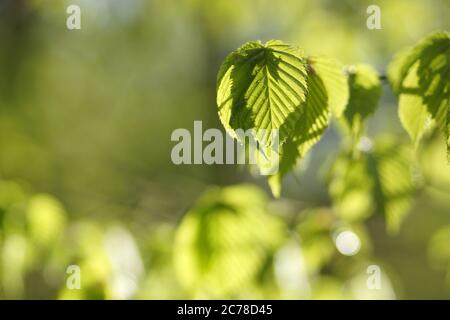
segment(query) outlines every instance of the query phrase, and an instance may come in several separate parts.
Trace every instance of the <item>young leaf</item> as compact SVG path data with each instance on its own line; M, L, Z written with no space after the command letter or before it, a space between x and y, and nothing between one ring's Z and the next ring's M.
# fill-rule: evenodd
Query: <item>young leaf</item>
M427 109L426 105L423 104L422 97L416 93L418 89L419 81L417 74L417 66L416 64L408 74L403 82L406 87L415 88L409 92L405 92L400 95L399 100L399 108L398 110L400 121L414 143L417 144L427 129L432 123L432 119L430 114Z
M440 52L444 52L448 47L448 38L449 36L447 32L438 31L429 35L420 41L413 47L404 49L398 53L388 67L388 78L392 87L396 93L400 93L404 86L403 81L406 77L409 71L418 60L424 59L424 63L431 61L425 56L431 57Z
M217 101L221 122L230 134L236 138L235 129L255 129L257 140L268 146L272 145L270 130L275 129L279 130L280 143L284 141L292 132L302 112L301 105L305 100L306 86L306 70L304 60L299 50L280 41L270 41L263 45L259 42L250 42L244 45L228 56L219 71L217 85Z
M381 84L377 72L370 65L360 64L349 68L349 81L350 95L348 104L344 113L345 120L349 129L353 133L354 138L358 138L362 132L365 119L374 112L378 104L381 93Z
M304 157L311 147L319 141L328 126L329 118L329 114L327 102L328 98L324 83L318 75L311 70L308 76L308 93L303 113L297 123L293 133L282 147L278 173L269 177L269 184L273 193L277 198L280 194L282 177L294 167L299 158Z
M402 124L407 131L414 142L418 143L426 130L430 123L429 119L433 119L447 137L446 120L446 115L448 106L450 102L450 84L447 77L450 73L450 36L448 32L435 32L421 40L415 47L408 49L397 56L389 66L388 73L390 82L394 90L399 96L399 114Z
M387 69L387 76L390 83L391 87L396 94L399 94L401 89L403 80L405 79L408 73L409 69L413 64L415 60L413 58L417 59L416 55L412 55L412 48L409 47L402 50L394 56Z
M335 117L339 118L343 113L348 102L349 96L348 78L341 63L336 60L326 57L321 56L319 57L309 57L308 60L310 66L320 78L325 86L328 98L328 107Z
M447 33L438 33L431 38L429 45L422 50L420 57L418 60L417 74L419 78L419 87L423 100L433 118L438 119L438 113L442 112L441 107L446 109L450 98L450 82L448 81L450 72L450 35ZM445 117L441 125L444 129Z

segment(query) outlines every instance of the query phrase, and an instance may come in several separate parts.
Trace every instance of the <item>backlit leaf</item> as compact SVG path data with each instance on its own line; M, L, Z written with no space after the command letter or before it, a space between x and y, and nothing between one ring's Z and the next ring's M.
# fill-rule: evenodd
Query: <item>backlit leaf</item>
M450 103L450 84L448 80L450 72L450 36L448 32L443 32L439 31L429 35L422 40L414 47L406 50L396 57L390 65L388 71L389 78L391 85L396 93L399 94L399 115L402 124L414 142L418 143L426 130L430 124L429 118L435 120L434 121L444 134L447 139L448 134L446 125L447 119L447 110Z
M381 85L377 71L371 66L363 64L359 64L348 69L350 94L349 101L344 113L347 126L355 138L359 137L363 130L364 120L374 112L378 104L381 94Z
M328 99L328 107L335 117L339 117L342 115L348 102L349 96L348 78L341 63L334 59L321 56L319 57L309 57L308 61L311 67L314 71L321 79L326 90Z
M304 60L299 50L280 41L270 41L263 45L259 42L249 42L230 54L222 65L219 71L217 85L217 101L221 122L230 134L236 138L235 129L241 129L246 130L255 128L257 140L268 146L272 144L270 130L274 129L279 130L279 136L281 143L291 134L302 112L301 104L305 101L306 90L306 70Z
M282 177L294 167L299 159L303 158L310 148L319 141L328 126L329 118L329 111L327 103L328 99L327 92L322 79L315 73L310 71L308 78L308 93L303 113L298 121L293 134L281 148L281 153L278 173L269 177L269 184L275 197L280 195Z
M266 209L267 201L265 195L258 188L245 185L240 185L221 189L213 188L206 192L195 205L184 217L176 233L175 244L175 267L181 283L195 294L208 294L213 295L236 294L252 281L261 269L268 255L282 240L283 228L279 220L267 213Z

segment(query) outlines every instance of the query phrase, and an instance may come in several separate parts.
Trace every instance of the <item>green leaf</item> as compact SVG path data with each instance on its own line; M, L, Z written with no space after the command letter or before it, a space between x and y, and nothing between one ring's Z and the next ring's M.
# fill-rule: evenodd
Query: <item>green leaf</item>
M410 166L411 156L411 150L403 144L397 143L391 139L382 139L377 142L374 154L368 157L371 172L375 182L375 193L378 206L383 212L387 223L387 230L392 233L397 232L402 222L409 210L411 206L414 189L411 178Z
M448 162L442 160L446 158L448 150L447 148L442 148L442 144L445 143L443 138L438 132L425 138L426 143L423 144L420 149L420 153L418 154L419 164L424 181L426 181L426 186L447 193L450 188L450 171L448 167Z
M389 78L391 85L396 93L399 94L399 115L401 122L413 141L417 144L421 139L424 133L430 125L430 119L434 120L447 138L446 118L447 110L450 100L450 84L447 77L450 73L450 36L448 32L442 32L438 31L429 35L422 40L414 47L406 50L396 57L390 65L388 71Z
M448 46L448 32L438 31L427 36L417 43L414 47L406 48L396 55L388 67L388 78L392 87L396 93L400 93L404 86L403 82L410 70L417 61L421 60L423 65L431 61L430 58L432 58L436 53L445 51Z
M450 35L447 33L439 33L432 37L433 41L428 46L424 48L418 61L418 68L417 73L419 77L419 88L424 102L433 118L438 119L438 113L441 112L441 108L447 108L450 97L450 83L448 79L450 72ZM444 117L441 126L444 127L445 119Z
M328 98L328 106L331 112L338 118L342 115L348 102L349 96L348 78L341 63L336 60L327 57L321 56L319 57L309 57L308 60L310 68L319 76L325 86Z
M344 220L352 222L362 220L367 218L373 213L375 206L375 202L372 195L374 184L373 180L369 173L366 156L354 159L348 154L344 154L335 161L332 170L332 179L329 184L329 190L333 203L333 208L337 216Z
M416 94L413 89L411 93L407 92L400 95L399 100L399 109L398 109L400 121L403 126L408 133L413 142L417 144L418 142L426 131L432 124L432 118L426 106L423 102L421 96ZM407 86L411 88L418 88L419 80L417 73L417 64L408 74L403 82Z
M231 296L240 292L253 281L263 267L265 262L268 257L282 241L284 236L284 228L280 221L266 212L267 200L265 194L257 188L249 185L239 185L220 189L215 187L207 191L184 217L176 232L174 254L175 269L182 284L195 295L198 294L222 297L226 295Z
M306 270L309 275L313 276L319 272L332 258L336 250L330 235L336 223L336 219L332 210L325 208L315 208L301 211L299 215L300 218L294 230L296 231L301 241L300 243Z
M412 48L405 48L395 55L388 67L387 72L387 76L392 88L394 92L398 94L401 89L403 80L405 79L410 67L412 67L414 60L415 55L412 55Z
M263 45L259 42L250 42L244 45L228 56L219 71L217 85L217 101L221 122L232 136L236 137L235 129L255 129L257 140L268 146L272 145L270 130L275 129L279 130L279 136L281 143L291 134L302 112L301 104L305 101L306 85L306 70L304 60L299 50L280 41L270 41Z
M365 219L371 215L375 209L385 216L388 231L394 233L398 230L402 221L410 209L414 190L411 179L410 168L411 150L389 137L377 140L373 151L363 152L356 157L346 153L340 156L336 161L331 171L330 194L333 200L333 206L338 216L348 221L356 221Z
M319 141L328 126L329 121L328 100L327 91L321 78L315 72L310 72L308 76L308 93L306 102L304 107L304 111L297 123L293 134L281 148L280 160L278 173L269 177L269 184L274 195L278 197L281 191L281 183L282 177L294 167L299 159L305 156L311 147Z
M348 69L350 94L349 101L345 111L344 115L348 128L355 138L359 137L363 130L364 122L368 116L372 114L376 110L381 94L381 85L377 71L370 66L363 64L359 64Z

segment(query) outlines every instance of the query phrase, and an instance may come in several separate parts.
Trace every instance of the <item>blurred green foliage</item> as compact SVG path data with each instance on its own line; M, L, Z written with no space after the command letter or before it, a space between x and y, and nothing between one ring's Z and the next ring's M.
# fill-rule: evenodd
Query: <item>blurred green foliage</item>
M191 128L194 120L202 120L204 127L222 128L216 108L216 76L223 59L245 41L279 39L303 47L308 55L324 55L334 57L346 65L369 63L382 75L395 54L435 30L449 30L449 2L444 0L342 1L196 0L171 1L117 0L30 1L2 0L0 10L0 298L83 299L272 298L304 299L425 298L450 298L449 272L450 178L442 134L423 131L421 144L413 148L397 116L397 99L383 81L379 108L367 119L362 148L342 140L340 126L332 126L317 145L283 180L283 195L273 200L263 178L254 177L238 166L175 166L170 160L170 133L177 128ZM343 256L336 247L336 235L350 229L361 240L361 250L354 256ZM82 30L66 30L67 4L79 4L82 9ZM379 4L382 15L382 30L366 29L367 5ZM368 265L379 265L382 271L381 290L369 290L366 285ZM69 265L79 265L81 272L81 290L70 290L66 285ZM384 215L397 233L388 235ZM438 68L442 83L448 84L448 75ZM339 145L344 146L345 159L339 152ZM399 215L405 217L401 227L398 222ZM386 153L396 154L387 160Z

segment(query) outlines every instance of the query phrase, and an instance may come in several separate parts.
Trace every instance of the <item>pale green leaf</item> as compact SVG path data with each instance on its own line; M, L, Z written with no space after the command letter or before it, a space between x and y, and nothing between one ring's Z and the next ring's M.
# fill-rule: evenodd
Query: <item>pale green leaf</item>
M403 80L405 79L408 73L409 69L413 64L415 55L412 55L412 48L409 47L402 50L394 56L387 69L387 76L392 88L394 92L398 94L401 89Z
M349 96L348 78L341 63L334 59L321 56L319 57L312 57L308 58L309 66L320 78L325 86L328 98L328 107L335 117L339 117L342 115L348 102Z
M414 189L411 178L410 166L411 160L411 150L405 145L396 143L391 139L382 139L377 142L374 154L370 154L368 158L371 172L375 182L375 191L378 207L383 211L386 221L387 229L390 233L394 233L398 231L403 220L411 207Z
M355 66L349 67L348 71L349 75L349 81L350 95L348 104L345 110L344 115L347 125L354 136L357 137L362 133L364 122L368 116L372 114L376 110L381 94L381 85L377 71L371 66L363 64L360 64Z
M442 144L445 143L444 139L438 133L426 138L426 143L423 144L419 155L421 172L427 185L437 190L441 190L445 192L450 189L450 173L449 164L442 159L446 159L447 148L442 148Z
M279 130L279 138L282 143L292 132L302 112L301 104L305 101L306 87L306 70L304 60L299 50L280 41L270 41L263 45L259 42L249 42L229 55L219 70L217 86L217 101L221 122L230 134L236 138L235 129L249 130L254 128L257 140L268 146L272 145L270 130Z
M176 232L175 240L174 259L177 275L183 286L194 294L210 295L212 297L221 297L238 293L253 281L269 256L281 242L284 236L283 226L279 220L267 213L267 200L264 193L255 187L247 185L240 185L220 189L214 188L207 191L184 217Z
M369 173L367 161L365 156L358 159L354 159L348 154L344 154L335 161L332 170L332 178L329 184L329 190L333 203L333 207L338 217L350 222L362 220L367 218L373 213L375 206L375 202L372 195L374 184L373 180Z
M392 87L396 93L400 93L403 86L403 82L410 70L417 61L421 60L424 65L430 61L429 57L433 57L435 53L445 51L448 46L448 32L438 31L427 36L418 42L414 47L406 48L396 55L388 67L388 77Z
M395 92L399 94L399 114L401 122L405 129L413 140L417 145L430 123L429 119L433 119L447 138L446 118L447 110L450 100L450 85L448 78L450 71L450 37L448 33L439 31L427 36L412 48L406 50L400 55L396 57L389 67L389 79Z
M328 126L329 118L329 114L327 102L328 101L327 92L323 82L319 76L312 71L308 76L308 93L303 113L298 121L293 134L281 148L281 153L278 173L269 177L269 184L274 195L278 197L280 194L282 177L294 167L298 160L304 157L311 147L319 141Z
M43 194L41 195L36 195L31 198L29 202L29 206L27 212L28 227L31 240L32 238L36 245L48 246L54 243L56 239L60 236L61 231L64 230L66 221L66 214L61 204L57 200L50 196Z
M407 86L413 89L409 92L402 93L399 98L399 109L398 109L400 121L402 125L408 133L411 139L416 143L420 140L424 133L430 126L432 122L431 116L425 104L423 104L422 97L416 93L418 89L417 65L416 64L408 74L403 82Z

